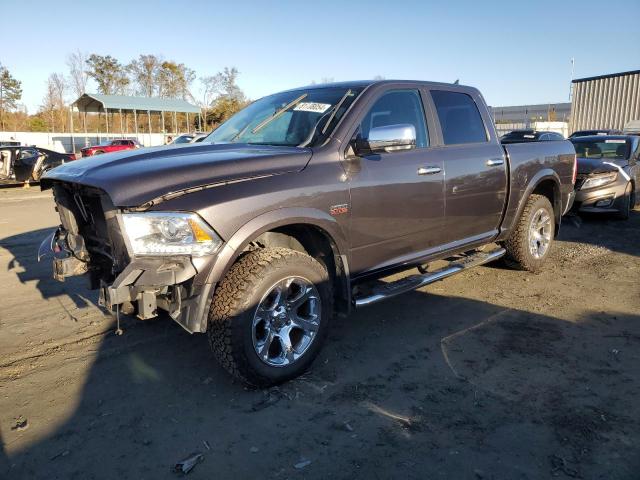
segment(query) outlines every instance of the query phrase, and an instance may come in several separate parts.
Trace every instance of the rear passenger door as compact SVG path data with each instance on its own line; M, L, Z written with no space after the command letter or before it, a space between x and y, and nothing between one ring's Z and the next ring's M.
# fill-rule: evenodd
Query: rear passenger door
M446 173L445 184L445 248L452 248L496 235L498 230L505 204L507 192L507 167L503 149L495 135L495 131L488 127L492 120L488 118L487 109L480 95L469 92L441 89L431 89L430 93L435 109L440 128L440 144L439 149Z

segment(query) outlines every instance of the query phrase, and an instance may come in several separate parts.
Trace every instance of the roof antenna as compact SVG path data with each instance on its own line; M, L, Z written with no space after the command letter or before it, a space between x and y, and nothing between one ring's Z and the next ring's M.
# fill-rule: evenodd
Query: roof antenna
M454 85L458 85L459 83L459 79L456 79L453 83Z

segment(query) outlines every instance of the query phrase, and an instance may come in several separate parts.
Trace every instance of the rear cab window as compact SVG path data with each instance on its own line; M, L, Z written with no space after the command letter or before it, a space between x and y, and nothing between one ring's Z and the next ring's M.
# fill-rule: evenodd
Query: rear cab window
M455 145L475 143L486 143L489 139L485 125L477 105L473 98L468 94L459 92L440 90L431 90L431 96L434 104L441 128L444 145Z

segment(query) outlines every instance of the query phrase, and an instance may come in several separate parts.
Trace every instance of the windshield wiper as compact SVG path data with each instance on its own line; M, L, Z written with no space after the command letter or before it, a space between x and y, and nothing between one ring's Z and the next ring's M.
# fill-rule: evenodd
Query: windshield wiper
M248 128L250 124L248 124L243 128L236 134L230 139L230 142L233 142L245 133Z
M352 93L350 88L333 107L320 117L320 118L315 124L311 132L307 137L305 141L298 146L305 147L309 145L315 138L318 127L322 122L324 118L328 116L328 118L323 127L320 134L324 136L328 128L335 117L338 111L342 105Z
M342 105L351 94L352 93L351 89L349 89L334 107L330 116L321 131L321 134L324 135L335 116Z
M307 92L294 100L277 111L270 117L267 118L258 124L251 132L253 135L259 131L274 120L278 118L289 109L297 104L302 100L308 96Z

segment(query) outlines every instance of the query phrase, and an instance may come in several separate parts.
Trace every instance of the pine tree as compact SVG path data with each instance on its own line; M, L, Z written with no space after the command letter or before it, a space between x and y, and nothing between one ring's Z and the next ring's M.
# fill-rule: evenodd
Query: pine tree
M5 131L5 113L16 108L17 106L17 102L21 99L22 93L21 82L15 79L8 70L8 69L0 64L0 130Z

